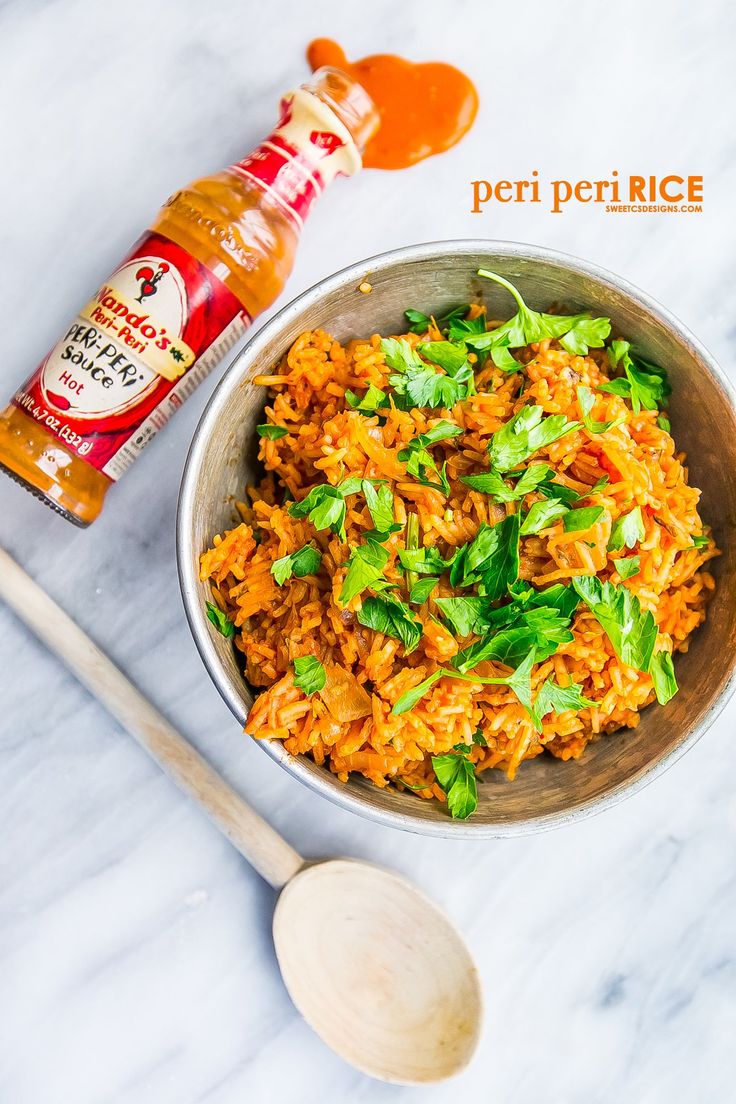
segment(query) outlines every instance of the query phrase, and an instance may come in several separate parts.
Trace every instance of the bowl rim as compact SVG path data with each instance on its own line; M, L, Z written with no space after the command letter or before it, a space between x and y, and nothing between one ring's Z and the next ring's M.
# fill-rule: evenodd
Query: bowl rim
M736 413L736 388L707 348L672 312L649 294L607 269L568 253L520 242L480 238L434 240L389 250L353 263L311 285L282 307L250 336L218 382L198 421L184 464L176 520L176 552L178 575L185 613L197 650L214 685L242 727L248 719L241 700L221 665L205 616L201 615L198 602L200 583L189 544L196 501L196 480L209 437L231 390L241 382L245 357L251 362L295 316L347 284L359 284L384 268L448 254L459 256L488 252L511 260L518 259L574 270L624 295L660 320L703 362ZM286 771L316 793L342 808L381 825L428 836L459 839L509 838L555 829L606 811L643 789L677 762L702 737L719 716L736 689L736 659L734 655L728 680L698 725L672 749L635 776L569 810L529 817L510 824L487 824L466 820L429 821L404 812L375 808L366 803L360 793L343 784L338 787L324 779L321 772L308 768L303 760L286 752L281 741L261 740L257 744Z

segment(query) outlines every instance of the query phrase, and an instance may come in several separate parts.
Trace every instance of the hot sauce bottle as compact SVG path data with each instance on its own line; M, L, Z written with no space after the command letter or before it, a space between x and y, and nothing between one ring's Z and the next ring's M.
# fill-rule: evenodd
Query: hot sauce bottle
M315 71L311 82L282 98L280 119L274 131L239 163L176 192L126 258L71 322L47 357L0 416L0 467L70 521L85 527L99 516L107 491L257 316L277 298L290 274L302 226L315 200L335 176L354 174L361 166L361 154L380 121L373 103L360 84L339 70L327 67Z

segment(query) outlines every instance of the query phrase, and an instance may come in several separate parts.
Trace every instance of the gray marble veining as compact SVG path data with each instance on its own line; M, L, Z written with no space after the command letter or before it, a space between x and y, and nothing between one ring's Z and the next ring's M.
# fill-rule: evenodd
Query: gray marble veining
M475 1063L459 1080L423 1092L380 1085L355 1074L319 1043L293 1010L273 964L270 932L271 892L105 714L1 607L0 664L4 707L0 735L0 1100L13 1104L195 1104L430 1101L445 1104L468 1098L512 1104L690 1104L733 1100L736 973L736 797L735 702L702 741L658 783L600 818L549 835L483 844L408 837L354 818L303 789L242 738L203 670L184 620L174 568L174 505L186 448L216 372L117 487L101 520L88 532L77 532L6 480L0 480L0 539L274 824L310 856L342 852L397 866L442 904L465 932L482 970L489 1005L485 1032ZM302 47L315 34L332 34L354 55L392 49L459 62L479 84L482 106L477 126L460 148L402 174L369 173L336 185L309 220L287 298L344 264L394 245L442 237L487 236L534 242L588 257L647 289L692 328L733 376L736 151L729 126L736 10L724 1L605 5L572 0L493 7L476 0L378 0L369 8L336 3L263 5L228 0L207 7L188 0L101 6L86 0L6 2L0 6L2 333L1 391L8 395L51 345L64 321L109 271L174 186L234 159L268 129L280 92L307 76ZM470 180L525 177L535 167L546 178L605 177L609 171L704 174L705 210L699 215L607 215L590 204L552 215L545 205L509 205L470 215Z

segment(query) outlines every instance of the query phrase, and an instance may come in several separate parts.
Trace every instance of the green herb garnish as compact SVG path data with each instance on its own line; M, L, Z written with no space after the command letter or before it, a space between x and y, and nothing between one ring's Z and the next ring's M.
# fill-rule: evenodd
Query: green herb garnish
M658 409L665 404L671 390L664 370L631 352L631 345L628 341L618 340L612 342L608 352L609 359L614 370L620 366L625 374L609 382L598 385L598 390L619 395L629 399L635 414L643 408L651 410Z
M347 404L354 410L366 416L373 416L380 410L390 406L390 402L384 391L371 383L365 393L361 396L356 395L352 390L346 390L345 395Z
M468 394L468 385L440 371L423 360L406 339L383 338L380 343L386 364L396 372L389 377L389 382L394 390L397 404L405 409L442 407L450 409Z
M613 561L616 569L621 579L625 580L634 576L640 572L640 556L636 555L630 557L620 558Z
M402 527L394 522L394 496L388 484L381 483L376 486L369 480L363 480L362 487L368 509L377 533L388 535L393 531L397 531Z
M315 573L319 568L321 561L321 554L312 544L307 544L294 553L285 556L275 561L271 567L271 573L278 584L282 585L292 576L299 578Z
M648 672L657 636L657 625L651 612L642 610L638 597L626 587L608 582L602 583L596 576L584 576L572 579L572 586L587 605L606 633L619 659L627 665L644 672Z
M469 587L477 584L479 594L494 600L501 598L507 591L508 587L518 578L519 564L519 539L520 519L519 514L513 514L493 526L482 524L473 541L457 550L450 571L450 580L453 586Z
M318 485L312 488L304 499L291 503L288 508L289 515L298 518L308 517L318 531L330 529L344 542L346 538L345 528L346 508L345 497L362 489L363 481L357 477L349 477L336 486L327 483Z
M359 623L376 631L399 640L404 644L407 654L411 653L418 645L422 635L422 624L415 617L408 605L392 595L367 596L356 616Z
M619 551L625 547L631 549L640 541L644 539L645 533L642 514L640 506L636 506L632 510L616 519L612 526L608 544L608 551Z
M551 444L560 438L580 428L580 423L568 421L564 415L552 415L543 419L543 409L537 405L528 405L523 407L499 430L492 437L488 447L492 468L500 472L506 472L518 466L540 449Z
M221 609L215 604L211 602L206 602L206 611L207 617L221 635L227 638L232 637L235 632L235 625Z
M566 532L586 531L599 521L605 512L601 506L593 506L570 510L563 518L563 527Z
M428 448L439 442L462 434L462 428L446 421L440 421L432 429L410 440L405 448L401 449L397 454L398 460L406 464L407 473L415 477L421 485L442 491L445 495L449 495L450 489L446 474L446 463L440 470ZM431 474L437 478L437 483L427 477Z
M477 786L474 765L469 758L469 748L463 744L457 744L453 753L432 757L432 764L438 783L446 795L448 810L454 819L466 819L477 809Z
M558 339L567 351L576 355L585 355L590 347L602 347L610 333L610 320L605 318L591 318L589 313L566 316L550 315L534 311L527 306L517 288L502 276L480 268L478 275L496 282L510 292L519 307L517 314L496 329L475 337L466 339L468 344L477 349L489 349L495 364L506 370L517 370L521 367L507 351L511 348L519 348L546 339Z
M410 323L410 331L419 335L426 333L432 323L432 317L412 307L404 311L405 316ZM446 314L435 320L436 326L442 331L446 326L463 319L470 309L469 305L461 305L450 310Z
M389 553L378 543L370 541L353 548L348 561L348 569L340 592L339 601L341 605L347 605L354 597L370 587L374 589L384 589L388 585L382 574L389 558Z
M261 425L257 425L256 430L259 436L271 440L277 440L287 435L289 431L287 428L270 423Z
M515 486L510 486L507 479L520 474L516 472L507 473L504 477L498 472L492 470L474 475L460 477L461 481L473 489L492 495L498 501L504 503L518 500L537 488L538 484L548 479L553 470L544 464L534 464L524 470Z
M679 690L675 676L672 657L669 652L662 650L654 655L651 662L650 671L657 699L661 705L666 705Z
M582 418L583 424L588 431L596 435L603 433L615 426L620 424L624 419L614 419L607 421L598 421L594 420L590 417L590 413L595 404L595 396L592 390L586 386L579 386L577 389L577 395L582 414Z
M409 592L409 601L414 604L421 605L426 602L438 584L439 580L430 576L426 576L415 581L411 586Z
M563 502L555 498L548 498L534 503L525 517L520 529L521 536L536 534L552 525L569 512L569 507Z
M309 697L323 689L326 683L326 672L324 666L316 657L306 656L294 659L293 663L294 669L294 685L300 689Z

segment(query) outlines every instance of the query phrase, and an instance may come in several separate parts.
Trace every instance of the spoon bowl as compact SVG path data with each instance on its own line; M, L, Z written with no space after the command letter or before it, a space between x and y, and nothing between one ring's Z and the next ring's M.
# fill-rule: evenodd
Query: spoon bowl
M292 878L279 897L273 921L274 945L284 981L295 1006L323 1041L350 1064L372 1077L398 1084L416 1085L437 1082L456 1075L470 1062L478 1041L482 1017L482 998L479 977L467 946L442 911L407 880L378 866L353 860L335 859L306 867Z

